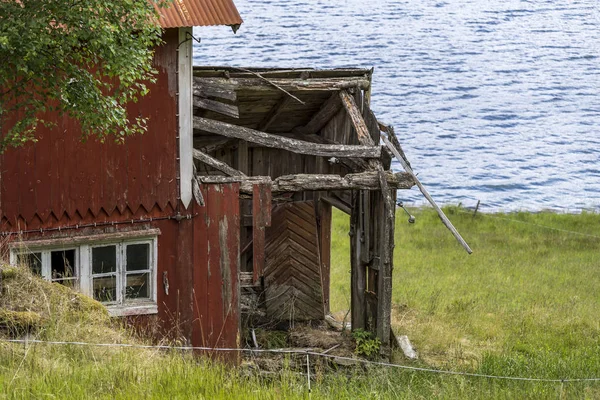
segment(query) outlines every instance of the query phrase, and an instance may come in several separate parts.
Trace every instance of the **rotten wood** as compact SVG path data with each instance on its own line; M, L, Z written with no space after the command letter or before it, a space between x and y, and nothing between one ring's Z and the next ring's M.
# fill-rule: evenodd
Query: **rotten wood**
M337 113L341 108L342 104L338 95L335 93L330 96L330 97L321 107L320 109L311 119L304 127L299 128L295 129L300 133L305 134L315 134L319 132Z
M237 106L223 103L218 101L196 97L194 97L193 102L194 107L195 107L211 111L227 116L238 119L239 117L239 109Z
M227 164L212 157L207 154L200 151L196 149L193 149L193 155L194 159L198 160L226 174L230 176L236 176L245 177L246 175L240 171L233 168L228 165Z
M305 106L305 102L304 102L297 97L290 93L285 89L276 83L271 79L266 78L259 73L258 72L243 68L235 67L230 67L244 72L245 72L249 73L255 76L274 87L279 90L281 91L289 97L295 100L299 103Z
M371 86L369 80L363 77L325 78L297 79L288 79L274 78L266 80L259 78L237 78L239 77L226 78L218 77L204 78L194 77L195 84L200 84L214 88L218 88L221 86L226 90L232 90L236 92L241 90L246 91L263 91L284 90L290 92L317 91L337 91L352 88L367 89ZM274 85L278 85L279 89L275 88Z
M366 325L366 303L365 299L366 279L366 272L365 268L360 261L361 257L361 244L360 239L362 235L359 223L360 210L359 191L353 191L352 207L350 221L351 282L351 323L352 331L359 329L365 329Z
M287 150L295 153L329 157L380 158L382 149L378 146L338 145L317 144L299 140L292 139L255 130L219 121L194 116L194 129L229 137L241 139L268 147Z
M236 139L228 138L223 138L222 136L218 136L213 136L203 137L198 137L194 138L194 147L199 150L205 153L212 153L226 148L230 146L236 142Z
M248 142L244 140L239 140L237 148L237 166L239 171L244 174L248 174L249 165L248 154Z
M240 182L240 193L249 194L253 194L253 185L257 183L270 183L272 192L274 193L331 190L380 190L380 181L377 171L367 171L359 173L348 174L343 177L332 174L299 174L282 176L272 181L270 177L262 176L243 177L201 176L199 177L203 183L223 183ZM405 173L394 173L390 171L385 171L384 173L389 187L395 189L408 189L413 186L413 182L409 175Z
M383 134L381 137L384 142L396 157L406 171L406 172L410 174L421 192L436 211L443 224L447 227L456 239L462 246L466 250L468 254L472 254L472 250L441 209L436 203L414 173L399 144L398 147L394 146ZM388 136L394 136L393 129L388 132Z

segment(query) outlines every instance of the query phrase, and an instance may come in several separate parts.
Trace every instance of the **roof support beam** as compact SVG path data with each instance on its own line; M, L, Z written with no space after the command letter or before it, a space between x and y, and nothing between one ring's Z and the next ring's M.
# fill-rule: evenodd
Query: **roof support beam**
M305 126L295 129L298 133L307 134L315 134L325 127L328 122L335 116L342 106L339 95L335 93L330 96L330 97L322 106L320 110L317 112Z
M258 131L267 131L270 126L275 120L285 109L289 104L291 102L292 98L286 95L284 95L271 109L265 117L258 126Z
M231 167L227 164L221 161L216 159L205 153L196 149L193 149L193 155L194 159L198 160L230 176L234 176L245 177L245 174Z
M214 120L197 117L193 117L194 129L223 136L241 139L267 147L281 149L300 154L329 157L381 158L381 148L377 146L343 145L319 144L284 137Z
M336 91L358 87L360 89L367 89L371 86L369 80L364 77L326 78L296 79L292 79L270 78L266 80L257 77L253 78L203 78L195 77L194 80L205 85L209 85L213 88L221 86L229 90L240 91L238 90L251 91L270 91L283 90L291 92L316 91Z
M381 190L379 171L369 171L354 174L348 174L343 177L331 174L306 174L286 175L273 180L269 177L260 176L244 177L200 176L199 179L206 184L240 182L240 193L253 195L253 186L258 183L270 183L272 193L312 191L341 190ZM382 171L384 179L387 181L389 189L410 189L414 184L412 177L406 173L393 173L390 171Z

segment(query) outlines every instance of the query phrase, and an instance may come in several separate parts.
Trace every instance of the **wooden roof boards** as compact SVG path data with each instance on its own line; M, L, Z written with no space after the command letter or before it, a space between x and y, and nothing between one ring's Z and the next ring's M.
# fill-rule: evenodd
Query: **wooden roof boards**
M200 26L223 25L231 26L235 31L243 22L235 5L232 0L174 0L166 7L160 8L154 2L154 5L160 16L159 19L162 28L170 28Z

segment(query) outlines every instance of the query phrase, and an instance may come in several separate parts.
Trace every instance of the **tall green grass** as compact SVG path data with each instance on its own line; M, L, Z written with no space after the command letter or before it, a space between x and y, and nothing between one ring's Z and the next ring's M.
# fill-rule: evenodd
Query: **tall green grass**
M394 257L393 325L397 334L407 334L419 351L420 360L412 363L395 353L395 361L407 365L495 375L554 379L600 377L600 296L597 289L600 281L600 237L600 214L561 215L549 213L479 214L475 216L463 209L448 206L445 211L474 250L474 255L466 255L431 209L415 209L416 224L407 224L405 215L398 213ZM128 398L292 399L309 397L306 376L287 368L266 375L247 368L232 369L178 352L163 353L145 350L13 345L0 343L0 398ZM391 398L421 399L438 398L471 398L475 399L506 398L600 398L600 382L560 383L526 382L446 375L371 367L332 371L312 359L313 365L311 398L368 399ZM345 316L349 301L350 265L349 261L348 216L336 212L333 223L332 250L331 308L341 317ZM58 329L45 334L46 339L61 336ZM550 227L592 235L579 235L546 228Z

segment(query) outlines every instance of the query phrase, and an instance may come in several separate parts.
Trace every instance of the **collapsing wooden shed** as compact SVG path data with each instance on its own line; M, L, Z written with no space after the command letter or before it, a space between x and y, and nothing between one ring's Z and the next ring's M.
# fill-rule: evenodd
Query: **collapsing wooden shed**
M384 345L390 342L390 328L396 190L413 187L413 178L408 173L393 173L390 169L391 155L386 147L380 146L380 125L370 108L372 70L358 69L315 70L310 69L262 69L195 67L193 80L194 106L193 126L195 193L196 201L202 202L201 185L239 184L240 226L240 270L241 312L250 320L259 317L275 321L322 320L329 311L329 284L332 206L350 215L351 267L351 329L366 329L374 332ZM394 142L393 131L388 131L389 138Z

